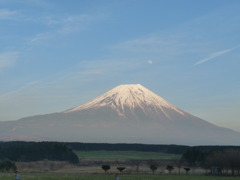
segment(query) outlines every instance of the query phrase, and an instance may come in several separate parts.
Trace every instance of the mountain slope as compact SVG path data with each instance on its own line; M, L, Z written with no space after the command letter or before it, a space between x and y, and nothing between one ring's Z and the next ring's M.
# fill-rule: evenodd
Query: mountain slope
M169 144L204 145L212 144L219 145L240 145L239 137L240 133L229 129L216 126L179 109L165 100L139 84L133 84L129 85L123 85L116 87L95 99L84 104L63 112L24 118L17 121L7 122L0 122L0 140L32 140L37 141L41 140L60 141L102 142L125 143L129 142L134 143L151 143L158 144L162 143Z

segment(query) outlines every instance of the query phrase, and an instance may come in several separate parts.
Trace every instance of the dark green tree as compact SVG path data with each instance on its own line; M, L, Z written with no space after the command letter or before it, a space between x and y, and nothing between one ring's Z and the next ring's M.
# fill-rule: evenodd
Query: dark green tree
M107 172L110 168L110 165L102 165L102 168L105 172L106 174Z
M166 168L169 172L171 175L171 171L175 168L171 165L167 165Z
M125 170L125 167L117 167L117 169L118 169L120 173L124 170Z
M154 174L158 167L156 166L158 165L152 164L150 165L149 166L149 167L152 171L153 175Z
M187 175L191 169L189 167L185 167L184 169L186 172Z

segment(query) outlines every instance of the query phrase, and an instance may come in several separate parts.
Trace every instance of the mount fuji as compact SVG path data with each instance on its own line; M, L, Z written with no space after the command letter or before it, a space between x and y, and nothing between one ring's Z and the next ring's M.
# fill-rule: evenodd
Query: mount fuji
M29 141L63 141L92 142L115 143L133 143L156 144L174 144L197 145L240 145L240 133L229 129L217 126L181 110L149 90L139 84L132 84L128 85L121 85L116 87L95 99L84 104L62 112L23 118L15 121L8 121L0 122L0 141L7 141L20 140Z

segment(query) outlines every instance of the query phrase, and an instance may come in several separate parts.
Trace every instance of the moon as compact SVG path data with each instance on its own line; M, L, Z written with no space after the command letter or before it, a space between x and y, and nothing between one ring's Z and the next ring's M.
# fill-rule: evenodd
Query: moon
M147 64L151 64L150 65L154 62L151 60L146 61L149 63Z

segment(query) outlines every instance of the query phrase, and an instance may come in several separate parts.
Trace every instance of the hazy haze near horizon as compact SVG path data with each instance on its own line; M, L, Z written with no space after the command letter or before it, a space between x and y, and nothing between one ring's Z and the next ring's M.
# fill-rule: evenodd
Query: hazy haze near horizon
M62 111L82 104L121 84L141 84L152 91L185 111L217 125L234 129L240 131L240 124L239 120L240 114L240 60L240 0L204 0L198 1L184 0L180 1L174 0L165 1L161 0L118 0L86 1L64 0L58 1L40 0L0 0L0 81L1 85L0 92L0 121L13 120L28 116Z

